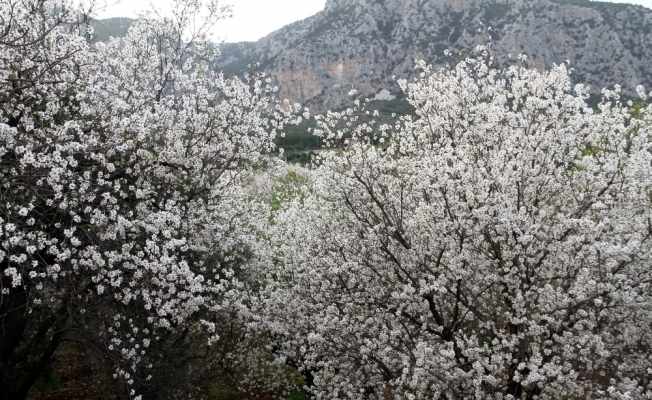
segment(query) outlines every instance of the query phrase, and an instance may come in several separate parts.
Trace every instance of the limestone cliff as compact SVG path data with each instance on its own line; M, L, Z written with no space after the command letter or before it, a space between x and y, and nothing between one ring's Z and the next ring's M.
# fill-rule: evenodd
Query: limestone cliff
M652 90L652 10L639 6L576 0L328 0L323 11L311 17L287 26L254 43L224 44L219 65L227 72L242 73L248 63L259 62L260 68L276 80L282 97L320 109L337 107L350 103L347 93L353 85L362 96L371 97L385 89L396 96L398 90L394 76L408 78L415 75L414 59L424 59L435 66L454 63L487 38L487 27L491 27L493 50L498 64L506 65L512 62L508 55L527 54L529 66L543 68L570 60L576 81L587 83L598 92L600 88L620 84L626 94L632 94L639 83ZM457 56L450 58L443 54L447 49Z

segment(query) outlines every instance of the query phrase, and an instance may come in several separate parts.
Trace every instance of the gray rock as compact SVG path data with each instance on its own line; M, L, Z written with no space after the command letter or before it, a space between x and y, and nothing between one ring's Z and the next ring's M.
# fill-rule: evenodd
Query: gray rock
M589 84L597 94L601 88L621 84L624 95L635 96L635 86L643 84L648 90L652 89L652 10L640 6L595 2L584 0L328 0L324 10L309 18L293 23L253 43L224 44L219 66L234 75L245 72L247 64L260 63L258 68L273 78L280 88L280 97L304 104L319 111L351 104L348 93L353 86L362 97L373 97L384 89L395 95L400 93L394 77L411 78L417 75L414 65L415 59L425 59L429 64L438 65L454 64L472 52L476 45L486 43L490 33L496 63L504 67L514 62L518 54L528 55L528 66L543 69L569 60L575 82ZM451 51L453 56L444 56L445 49Z

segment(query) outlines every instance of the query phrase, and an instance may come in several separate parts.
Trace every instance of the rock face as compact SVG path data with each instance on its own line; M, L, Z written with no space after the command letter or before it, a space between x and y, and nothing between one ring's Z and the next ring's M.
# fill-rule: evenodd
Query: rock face
M119 18L111 18L100 20L96 20L90 23L94 30L94 41L107 41L111 37L123 37L129 28L136 20L129 18Z
M260 63L259 68L275 79L280 89L280 96L321 111L350 104L351 100L347 95L353 85L362 96L372 98L383 90L397 96L399 90L394 77L409 78L415 76L414 61L421 58L434 65L454 64L477 46L486 42L488 33L492 36L493 52L498 65L509 65L519 53L527 55L529 67L544 68L570 60L575 81L589 84L597 94L601 88L621 84L625 95L634 95L636 85L643 84L648 90L652 89L652 10L640 6L594 2L586 0L328 0L324 10L309 18L289 25L253 43L224 44L219 64L223 70L236 74L244 72L247 64ZM454 56L445 56L444 50L450 50Z

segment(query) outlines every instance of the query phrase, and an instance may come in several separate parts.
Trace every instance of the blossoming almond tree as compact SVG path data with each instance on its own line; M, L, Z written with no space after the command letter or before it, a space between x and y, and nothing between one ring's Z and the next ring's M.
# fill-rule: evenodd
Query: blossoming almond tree
M275 130L289 115L269 101L270 89L258 79L229 79L213 71L212 63L218 50L207 41L206 31L227 10L215 1L176 0L173 18L154 18L145 14L130 28L125 38L89 46L87 28L79 19L91 10L74 8L67 2L51 0L0 0L0 396L4 399L23 398L60 343L73 331L95 338L121 364L116 373L131 384L135 366L148 360L148 346L169 332L188 331L199 312L219 313L221 294L227 292L233 273L214 262L209 270L203 262L210 256L226 263L240 256L251 241L257 210L248 208L240 183L243 176L271 148ZM215 316L201 321L208 332L214 331Z
M324 152L312 175L312 188L275 214L270 233L270 270L261 278L265 285L253 306L261 324L277 339L271 346L281 361L299 366L317 398L463 399L648 398L652 397L652 289L652 169L650 108L636 110L620 105L617 92L604 91L604 100L596 111L586 105L587 90L580 85L572 87L564 64L542 73L515 65L504 71L491 67L489 57L465 60L453 68L438 70L419 64L424 73L414 83L400 82L418 117L404 118L395 128L357 121L353 112L327 115L318 134L335 142L348 132L380 144L354 146L344 153Z

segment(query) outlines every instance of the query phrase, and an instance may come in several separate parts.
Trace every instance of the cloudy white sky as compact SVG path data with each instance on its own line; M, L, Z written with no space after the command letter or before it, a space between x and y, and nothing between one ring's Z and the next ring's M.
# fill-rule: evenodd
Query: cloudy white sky
M213 34L218 38L223 39L229 42L254 41L288 24L315 14L324 8L326 0L221 0L225 4L231 4L233 8L233 17L219 22ZM164 12L170 8L171 0L120 0L120 4L109 6L98 14L98 18L121 17L135 17L137 13L147 8L152 4ZM106 0L113 3L119 0Z
M288 24L315 14L324 8L326 0L227 0L223 2L233 4L233 18L220 22L214 32L216 38L223 39L229 42L254 41ZM135 17L137 13L152 5L165 11L170 8L171 0L120 0L120 4L109 6L98 14L98 18L121 17ZM609 0L613 2L632 3L652 8L652 0Z

